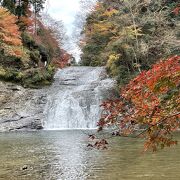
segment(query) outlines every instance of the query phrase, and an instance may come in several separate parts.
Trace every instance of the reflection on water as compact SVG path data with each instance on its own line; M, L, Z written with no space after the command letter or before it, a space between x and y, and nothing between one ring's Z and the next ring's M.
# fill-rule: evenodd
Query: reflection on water
M180 180L180 147L179 145L173 148L164 150L158 153L152 154L153 153L141 154L142 142L137 139L119 138L111 140L109 149L104 151L90 150L87 149L87 135L81 131L40 131L42 132L14 133L0 134L0 179L15 180L50 180L48 179L57 180L89 180L93 179L104 180L153 180ZM180 134L176 138L180 140Z

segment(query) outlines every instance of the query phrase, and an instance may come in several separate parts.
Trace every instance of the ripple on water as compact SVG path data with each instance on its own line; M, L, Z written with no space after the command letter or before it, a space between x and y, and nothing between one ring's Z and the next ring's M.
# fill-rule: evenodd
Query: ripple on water
M57 179L64 180L87 180L95 179L102 180L120 180L118 179L127 180L171 180L180 180L180 147L179 145L173 148L164 150L161 152L155 154L149 153L145 154L141 154L142 142L136 139L116 138L111 140L108 150L102 151L88 150L87 145L87 135L81 131L46 131L22 133L8 133L0 135L0 179L11 180L47 180L51 179L56 180ZM180 135L177 135L177 139L180 139Z

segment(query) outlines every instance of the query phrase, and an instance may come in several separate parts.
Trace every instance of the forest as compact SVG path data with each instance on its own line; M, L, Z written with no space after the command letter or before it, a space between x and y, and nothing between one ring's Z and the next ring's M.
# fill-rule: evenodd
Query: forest
M43 9L45 4L45 0L4 0L1 2L0 13L0 57L0 79L7 81L15 82L27 87L37 88L38 86L51 84L53 78L55 67L64 67L68 62L70 55L62 48L62 44L64 33L63 25L61 21L57 21L50 17L48 14L40 15L40 13ZM47 21L43 21L44 18Z
M180 82L180 26L179 22L180 18L180 5L178 0L154 0L150 1L142 0L128 0L124 1L116 0L104 0L98 2L92 13L87 17L87 21L83 31L84 37L81 44L83 52L81 59L81 64L88 66L106 66L107 71L111 77L115 77L118 83L119 98L114 100L108 100L102 104L104 111L98 124L100 132L106 127L115 129L112 135L123 136L127 136L130 134L136 134L135 137L145 138L144 150L150 149L156 151L158 147L162 148L178 143L172 139L172 132L179 129L180 121L179 122L180 112L180 98L179 94ZM107 141L103 139L96 140L92 146L106 148ZM141 127L144 130L139 134L137 134L137 127ZM95 139L94 134L89 137Z

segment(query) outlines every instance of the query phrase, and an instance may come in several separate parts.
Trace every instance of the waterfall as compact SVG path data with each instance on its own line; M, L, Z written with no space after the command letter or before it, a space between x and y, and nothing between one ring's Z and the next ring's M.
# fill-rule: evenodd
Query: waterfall
M99 119L102 111L100 105L104 99L106 99L111 96L113 87L114 87L115 81L107 77L107 75L104 67L69 67L58 71L55 76L55 80L52 86L48 90L48 101L44 113L46 118L44 122L44 129L50 130L61 129L77 129L96 128L98 119Z

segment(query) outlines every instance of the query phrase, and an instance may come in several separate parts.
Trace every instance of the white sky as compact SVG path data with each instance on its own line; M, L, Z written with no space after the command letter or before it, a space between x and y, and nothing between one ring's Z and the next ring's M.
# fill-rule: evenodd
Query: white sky
M64 45L65 50L66 50L76 58L76 61L79 61L80 59L81 50L79 48L77 42L74 42L72 38L73 36L74 30L76 30L74 26L74 24L75 18L77 13L80 12L82 7L80 5L80 1L82 0L47 0L45 11L48 11L46 12L52 16L50 17L52 17L57 20L62 20L64 24L65 28L66 31L69 38L69 42L66 42L68 43ZM92 2L96 0L91 0ZM69 45L70 43L70 47Z
M62 20L64 23L68 35L71 35L73 27L73 23L75 19L75 16L78 11L80 8L80 0L47 0L47 4L46 7L48 12L54 19L58 20Z

